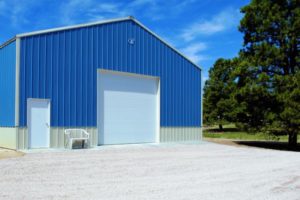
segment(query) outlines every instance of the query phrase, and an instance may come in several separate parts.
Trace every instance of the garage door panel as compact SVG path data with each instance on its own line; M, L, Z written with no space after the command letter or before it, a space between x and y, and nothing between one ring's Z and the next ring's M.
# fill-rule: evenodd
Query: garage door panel
M157 97L158 89L158 80L154 78L149 78L127 75L123 75L111 73L100 73L99 77L100 79L98 88L100 88L99 102L101 114L98 116L103 118L98 120L100 125L99 131L100 144L111 144L134 143L138 143L155 142L157 127L157 111L158 101Z
M153 87L153 83L158 81L157 80L153 78L145 77L140 76L140 77L133 75L118 74L107 72L105 73L101 73L102 76L100 77L102 81L106 83L106 84L102 86L106 88L105 89L109 91L126 92L135 93L139 94L143 93L156 95L157 93L157 88Z

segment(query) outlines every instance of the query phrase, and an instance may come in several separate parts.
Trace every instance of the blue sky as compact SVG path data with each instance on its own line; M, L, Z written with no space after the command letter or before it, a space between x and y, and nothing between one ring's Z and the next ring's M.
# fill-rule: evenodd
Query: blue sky
M239 11L241 7L248 4L249 0L162 0L134 0L130 1L96 0L0 0L0 42L1 44L15 35L20 33L63 26L102 20L127 16L133 16L176 48L204 69L203 78L207 79L209 69L218 57L231 58L237 55L242 43L242 35L237 28L242 15Z

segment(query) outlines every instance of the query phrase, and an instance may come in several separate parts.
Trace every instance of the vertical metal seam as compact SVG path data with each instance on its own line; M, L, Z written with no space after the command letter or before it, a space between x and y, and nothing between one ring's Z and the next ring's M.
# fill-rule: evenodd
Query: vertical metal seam
M41 38L40 34L37 38L37 62L38 66L36 67L37 73L36 72L37 78L37 83L39 84L36 84L37 90L36 88L37 92L37 97L40 96L40 70L41 72L40 68L41 64L40 66L40 59L41 61L40 57L41 53L40 55L40 36Z
M62 84L62 104L63 102L62 110L62 114L63 112L62 117L63 115L62 120L62 124L64 125L66 120L65 119L65 114L66 116L65 111L65 80L64 76L65 78L66 62L66 48L67 50L66 45L66 31L64 31L63 34L63 59L62 64L63 62L62 77L63 77Z
M90 80L94 80L92 79L93 69L95 64L94 59L95 59L94 54L94 45L93 41L95 37L94 35L94 31L95 29L93 26L92 31L92 37L90 46L91 50L90 55L91 53L91 66L89 66L90 71L88 75L87 73L87 77L91 76L90 77ZM86 125L92 125L90 124L92 120L90 120L88 116L91 116L90 109L90 105L93 105L93 97L91 97L91 104L88 103L88 98L89 94L88 85L89 82L87 82L86 87L86 107L87 105L86 110ZM92 82L91 86L92 90L91 90L93 93L93 81L90 82ZM98 56L97 54L96 59ZM87 79L88 81L88 78Z
M79 102L77 117L78 120L77 125L82 125L83 117L82 119L83 113L82 115L83 109L82 110L83 96L82 98L83 94L82 95L83 88L82 84L83 77L82 79L83 75L82 72L83 72L82 68L86 63L86 44L88 41L87 37L86 40L85 44L83 44L83 38L89 34L86 34L87 30L85 29L81 29L80 34L80 54L78 58L80 58L81 57L78 70L78 75L79 89L78 91L80 95L79 96ZM85 52L85 56L83 56L84 54ZM85 48L84 50L82 49Z
M52 75L53 71L53 34L51 34L50 37L51 37L50 40L51 38L50 43L50 53L51 51L50 56L50 76L49 78L50 82L50 86L49 90L51 95L53 94L53 90L52 92L53 88L52 84L53 82L53 73ZM53 123L51 119L51 115L50 118L50 127L52 122ZM51 108L50 113L52 109L53 111L54 109L52 107Z
M74 96L77 97L77 69L78 65L77 58L78 54L77 50L78 46L77 42L75 42L75 54L74 61L75 59L74 70L74 81L75 79L74 87L75 85L74 90ZM74 98L74 112L75 120L75 124L77 124L77 110L78 112L77 105L77 98ZM77 41L79 37L78 32L74 34L75 38L75 41ZM78 30L81 31L81 30L82 29Z
M60 34L57 34L56 46L57 48L56 55L57 53L56 60L56 80L57 78L56 87L56 100L57 98L56 104L57 102L56 110L57 110L56 114L56 118L58 125L59 123L59 104L60 106L59 97L60 97L59 92L59 66L60 52L59 54L60 50L60 44L59 46L60 40Z
M44 37L45 38L44 57L44 86L43 90L44 90L43 92L44 98L48 98L46 93L47 81L46 82L47 78L47 58L46 60L47 56L47 39L48 38Z
M87 61L87 65L86 67L87 69L85 73L82 81L83 81L85 88L83 88L84 96L84 104L86 105L82 105L85 107L83 114L85 115L83 117L84 121L82 123L83 126L86 126L88 123L88 117L87 119L88 113L88 107L87 103L88 99L87 100L88 95L87 90L88 92L88 88L87 86L88 84L86 80L89 80L88 77L91 65L91 62L93 62L93 58L91 57L92 53L91 49L92 45L91 46L90 42L93 38L93 29L88 29L88 36L86 45L87 47L87 55L86 57ZM91 35L90 33L91 31Z
M68 32L70 33L70 40L69 38L70 43L69 58L69 68L68 73L69 77L68 82L68 113L69 125L73 124L72 123L71 112L71 99L70 101L71 97L70 98L71 94L71 77L72 73L71 75L72 69L71 71L72 64L71 66L72 62L71 60L72 54L72 32Z

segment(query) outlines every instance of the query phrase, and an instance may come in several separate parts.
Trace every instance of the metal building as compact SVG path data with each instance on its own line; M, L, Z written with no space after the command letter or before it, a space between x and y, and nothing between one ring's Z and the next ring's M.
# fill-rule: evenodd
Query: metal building
M38 148L63 148L65 144L64 129L72 127L86 129L91 135L91 145L164 142L189 141L197 141L202 139L202 114L201 69L154 33L132 17L106 21L20 34L0 46L0 146L15 149Z

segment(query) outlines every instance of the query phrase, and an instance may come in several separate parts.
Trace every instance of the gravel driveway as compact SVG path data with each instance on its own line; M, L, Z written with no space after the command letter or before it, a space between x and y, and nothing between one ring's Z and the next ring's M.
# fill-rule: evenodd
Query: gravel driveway
M142 200L147 199L151 200L162 199L174 200L181 199L189 200L198 199L208 200L241 199L295 199L300 200L300 153L269 150L255 148L237 147L204 142L200 144L140 145L110 146L87 150L40 152L28 153L23 157L0 160L0 199L87 199Z

